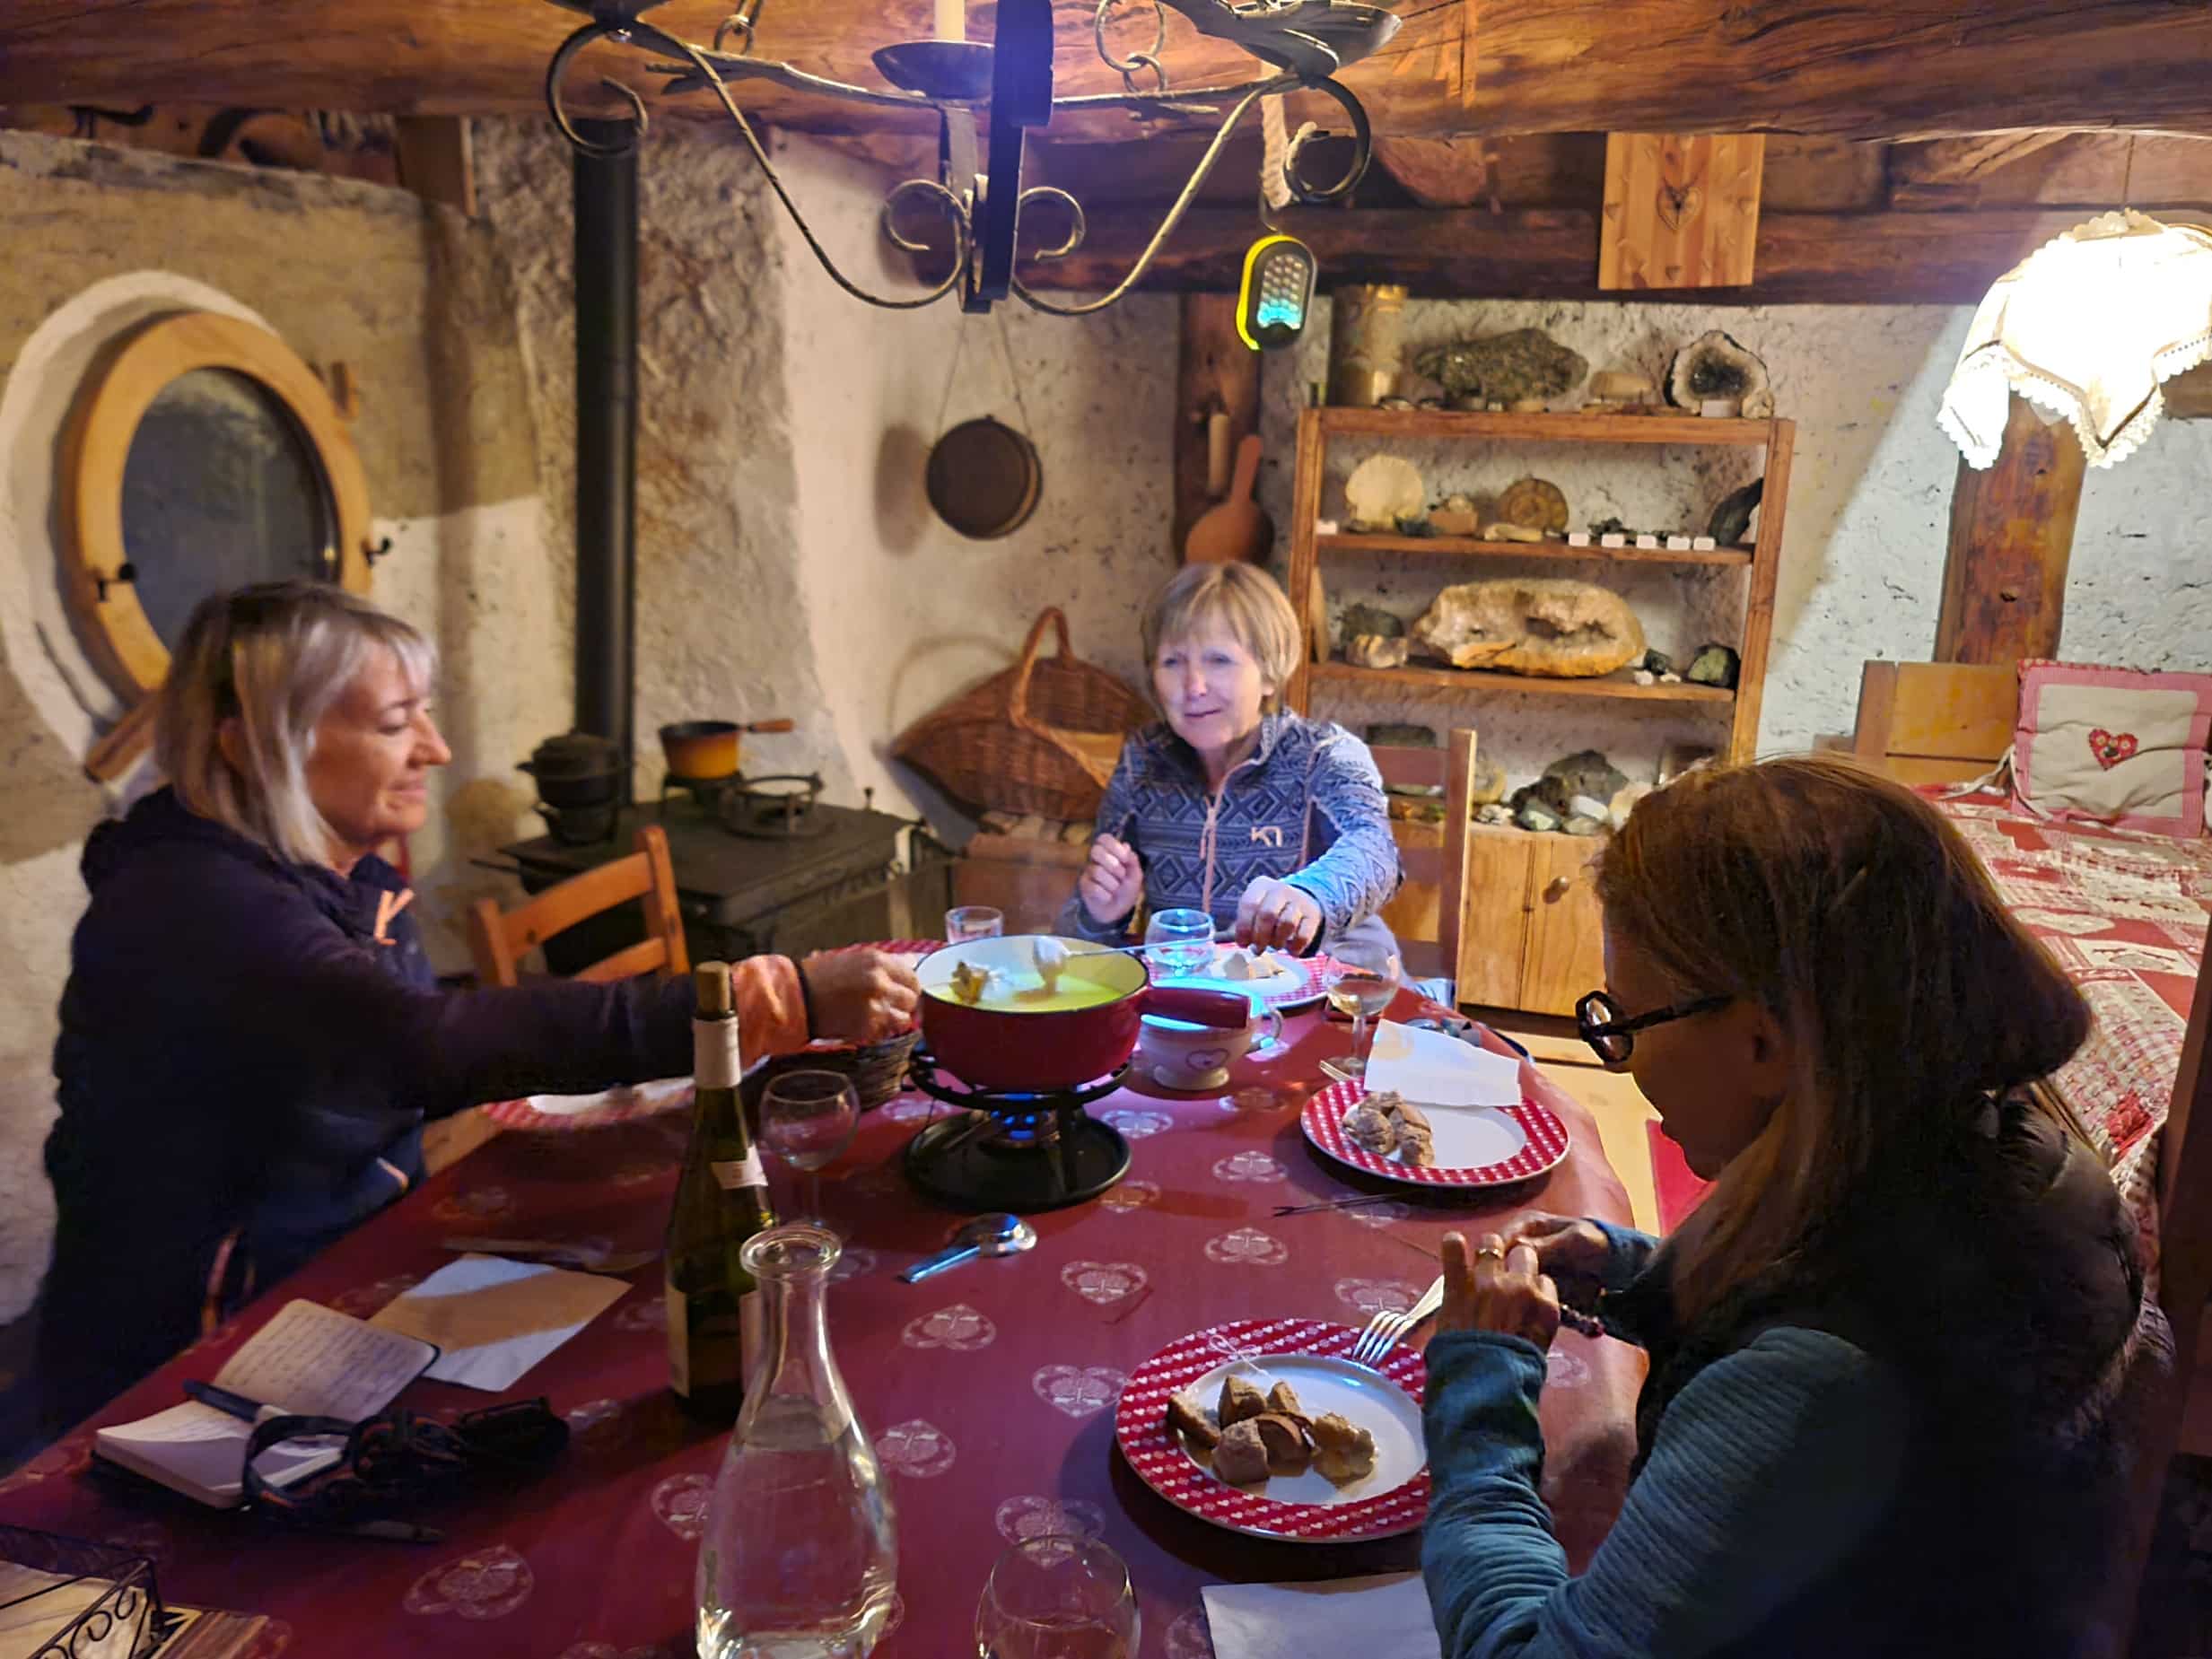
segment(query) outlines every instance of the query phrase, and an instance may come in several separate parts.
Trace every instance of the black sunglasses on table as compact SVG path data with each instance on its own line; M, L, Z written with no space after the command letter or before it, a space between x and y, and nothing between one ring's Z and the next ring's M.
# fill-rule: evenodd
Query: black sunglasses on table
M1718 994L1631 1017L1610 994L1601 991L1587 993L1576 1004L1576 1017L1579 1035L1603 1061L1611 1066L1625 1062L1632 1052L1636 1032L1721 1008L1733 999Z

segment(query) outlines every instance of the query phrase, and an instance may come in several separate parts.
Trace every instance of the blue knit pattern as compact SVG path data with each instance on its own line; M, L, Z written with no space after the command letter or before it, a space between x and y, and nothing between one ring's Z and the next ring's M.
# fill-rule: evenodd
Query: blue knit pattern
M1619 1519L1582 1576L1570 1577L1539 1490L1543 1451L1537 1413L1546 1357L1526 1340L1487 1332L1444 1332L1429 1343L1424 1420L1433 1489L1422 1548L1424 1576L1446 1659L1674 1659L1724 1651L1753 1633L1777 1637L1771 1619L1847 1558L1869 1535L1902 1482L1909 1403L1901 1378L1853 1344L1817 1330L1778 1326L1699 1372L1674 1400ZM1835 1631L1823 1629L1773 1648L1777 1656L1832 1646Z
M1214 824L1210 912L1220 927L1234 923L1240 896L1255 878L1285 878L1317 899L1325 919L1323 947L1375 915L1395 892L1402 875L1379 773L1368 746L1339 725L1279 712L1263 717L1257 752L1226 779ZM1197 755L1163 723L1155 723L1128 739L1097 817L1097 832L1120 838L1136 851L1144 869L1147 908L1200 907L1207 887L1207 821L1211 798ZM1062 933L1117 943L1127 936L1128 917L1100 926L1092 922L1078 896L1065 905L1057 924Z

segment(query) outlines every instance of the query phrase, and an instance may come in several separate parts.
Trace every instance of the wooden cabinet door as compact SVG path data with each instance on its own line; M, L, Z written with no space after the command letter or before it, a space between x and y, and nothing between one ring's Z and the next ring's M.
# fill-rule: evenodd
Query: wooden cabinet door
M1553 834L1523 835L1529 846L1527 941L1517 1007L1532 1011L1570 1016L1579 996L1604 984L1601 913L1589 866L1603 846L1600 839Z
M1512 1008L1520 1007L1530 920L1531 846L1538 838L1517 830L1473 825L1468 832L1456 996L1462 1004Z

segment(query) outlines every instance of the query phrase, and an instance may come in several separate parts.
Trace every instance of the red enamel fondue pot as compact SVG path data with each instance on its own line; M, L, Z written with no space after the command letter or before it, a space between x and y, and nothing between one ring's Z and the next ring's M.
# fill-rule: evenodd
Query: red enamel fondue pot
M921 1020L925 1043L936 1063L972 1087L1002 1091L1036 1093L1073 1088L1110 1074L1130 1059L1148 1012L1218 1029L1242 1030L1252 1019L1252 1003L1245 995L1185 986L1153 987L1145 963L1134 953L1106 951L1089 940L1060 939L1071 956L1058 975L1056 998L1048 996L1036 963L1036 935L973 939L947 946L922 959L915 971L922 987ZM976 1002L965 1001L953 988L954 969L965 965L995 973Z

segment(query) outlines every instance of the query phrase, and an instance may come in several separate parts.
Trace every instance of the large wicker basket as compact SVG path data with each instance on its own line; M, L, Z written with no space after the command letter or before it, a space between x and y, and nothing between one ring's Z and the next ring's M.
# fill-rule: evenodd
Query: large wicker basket
M1064 616L1050 607L1034 623L1017 663L914 723L896 741L895 755L929 777L951 798L971 808L1068 820L1093 818L1126 736L1152 719L1150 705L1123 680L1073 656ZM1057 655L1040 659L1040 647L1048 625L1057 633Z

